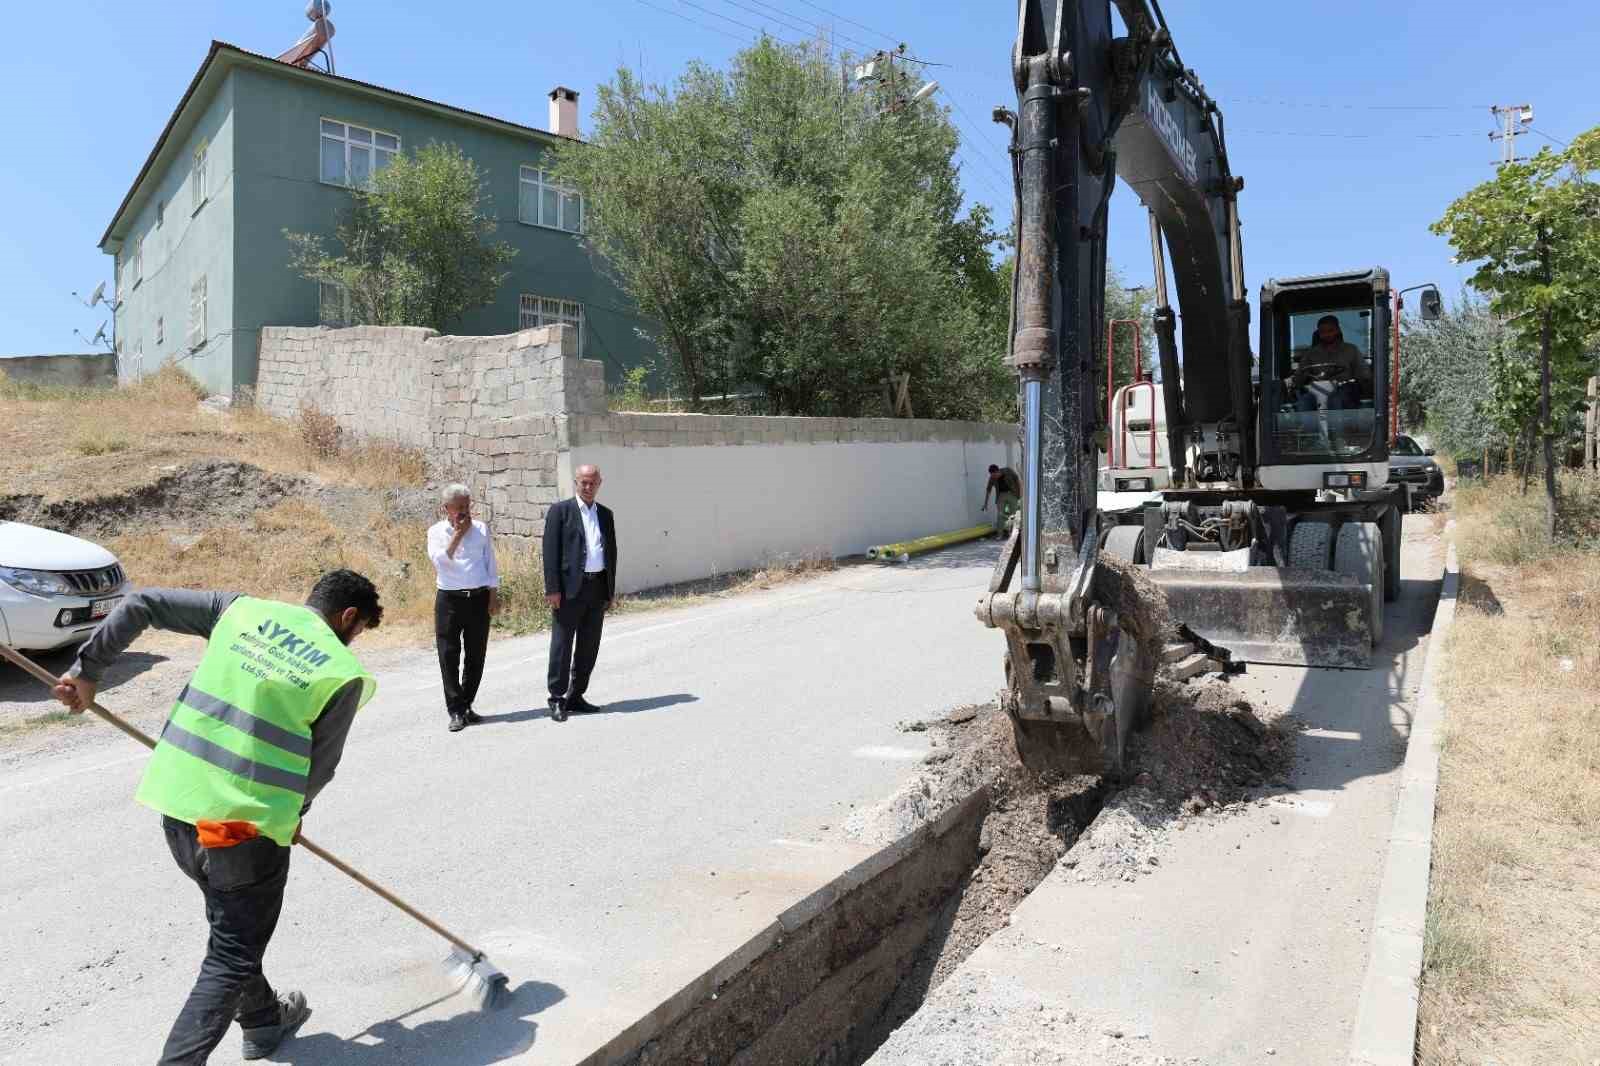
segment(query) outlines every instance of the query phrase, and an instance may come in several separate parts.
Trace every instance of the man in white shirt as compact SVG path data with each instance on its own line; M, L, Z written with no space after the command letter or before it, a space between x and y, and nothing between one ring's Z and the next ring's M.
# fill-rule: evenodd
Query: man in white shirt
M472 707L482 678L491 618L498 610L499 574L487 524L471 517L471 493L466 485L452 484L442 489L442 519L428 530L428 555L436 570L435 633L451 733L481 720Z
M615 596L617 564L617 547L613 512L595 501L602 479L597 466L583 465L574 473L575 496L555 504L546 514L542 545L546 598L552 610L552 628L547 677L551 718L558 723L566 720L569 712L591 712L597 709L584 698L598 653L604 616Z

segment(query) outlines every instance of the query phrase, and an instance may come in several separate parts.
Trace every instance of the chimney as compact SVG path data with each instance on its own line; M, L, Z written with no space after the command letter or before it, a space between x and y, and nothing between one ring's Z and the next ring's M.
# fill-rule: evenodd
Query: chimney
M549 93L549 131L557 135L577 139L579 135L578 131L577 92L559 85Z

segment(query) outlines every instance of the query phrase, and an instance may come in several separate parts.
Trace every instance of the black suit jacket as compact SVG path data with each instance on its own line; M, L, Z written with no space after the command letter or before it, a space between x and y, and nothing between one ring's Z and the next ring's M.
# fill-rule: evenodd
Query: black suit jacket
M559 592L565 599L575 599L580 593L587 551L582 517L577 499L571 496L552 506L546 514L543 534L542 551L546 594ZM617 547L614 520L611 510L597 502L596 509L603 540L605 559L605 600L613 599L616 587Z

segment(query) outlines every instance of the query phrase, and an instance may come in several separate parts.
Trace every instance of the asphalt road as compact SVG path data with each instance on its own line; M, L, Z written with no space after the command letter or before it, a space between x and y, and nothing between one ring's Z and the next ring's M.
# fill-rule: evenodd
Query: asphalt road
M980 542L895 568L855 568L701 607L612 620L590 695L607 712L554 724L544 708L544 637L496 642L477 708L489 722L448 735L432 652L378 655L380 694L358 719L341 770L305 823L306 834L475 942L511 977L510 1008L480 1015L439 972L445 944L307 853L295 854L284 917L268 956L268 976L281 989L304 989L315 1013L273 1059L302 1065L573 1063L868 852L839 831L851 809L881 800L926 752L925 734L900 732L895 725L991 697L1000 683L1001 637L974 622L970 608L986 582L995 545ZM145 755L119 734L92 722L0 755L0 1064L151 1063L203 957L202 897L167 855L157 816L131 801ZM107 705L158 723L182 672L167 664L171 690L129 682L107 692ZM0 704L0 715L40 714L37 693ZM238 1062L238 1036L231 1033L211 1061Z
M1059 865L1013 914L1010 925L980 946L871 1060L873 1066L995 1066L1036 1062L1139 1066L1177 1063L1334 1066L1348 1059L1403 762L1442 571L1442 548L1423 518L1407 519L1400 600L1387 605L1384 642L1366 672L1253 666L1233 683L1256 704L1287 709L1303 726L1289 788L1269 802L1232 814L1192 821L1166 834L1153 869L1133 881L1080 880L1071 868Z

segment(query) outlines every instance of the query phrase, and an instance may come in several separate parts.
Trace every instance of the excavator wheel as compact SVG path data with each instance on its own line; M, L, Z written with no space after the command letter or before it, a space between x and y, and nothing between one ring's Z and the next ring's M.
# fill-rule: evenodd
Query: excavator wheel
M1370 594L1367 599L1367 618L1371 633L1372 646L1377 647L1382 641L1385 579L1384 538L1377 523L1345 522L1340 528L1335 547L1333 570L1338 573L1349 575L1368 588Z
M1330 569L1333 540L1333 528L1329 523L1303 520L1296 524L1290 537L1288 566L1297 569L1324 570Z
M1384 600L1390 602L1397 600L1401 590L1401 570L1402 516L1400 509L1392 506L1385 513L1380 523L1380 529L1384 534Z

